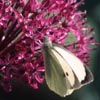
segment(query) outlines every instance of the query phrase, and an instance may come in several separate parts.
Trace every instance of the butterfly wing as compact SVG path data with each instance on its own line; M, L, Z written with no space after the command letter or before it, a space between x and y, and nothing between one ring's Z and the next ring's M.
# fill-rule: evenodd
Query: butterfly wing
M46 82L49 88L53 91L59 95L63 97L72 93L73 91L73 86L75 82L74 74L73 73L71 69L70 67L69 69L69 66L59 53L57 52L52 48L51 49L45 48L45 50L43 50L44 52L45 68L45 76Z
M75 85L73 86L76 88L80 88L80 87L93 81L93 76L90 70L84 66L84 65L80 60L79 58L74 55L74 54L62 47L57 45L55 45L54 48L56 51L57 53L58 51L59 55L61 55L64 60L65 58L67 65L68 63L70 67L75 75L76 79L77 80Z

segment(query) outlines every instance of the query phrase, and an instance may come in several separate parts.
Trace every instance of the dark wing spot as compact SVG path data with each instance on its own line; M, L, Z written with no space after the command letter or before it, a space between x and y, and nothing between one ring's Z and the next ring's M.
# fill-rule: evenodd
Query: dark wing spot
M66 72L66 75L69 76L68 72Z
M68 72L67 72L63 74L64 78L66 76L69 76Z

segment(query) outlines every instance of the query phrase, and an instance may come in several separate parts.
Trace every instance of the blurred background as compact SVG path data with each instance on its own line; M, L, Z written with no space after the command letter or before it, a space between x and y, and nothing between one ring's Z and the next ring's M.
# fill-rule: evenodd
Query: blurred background
M90 69L92 70L94 77L94 82L88 85L83 87L80 89L76 91L71 95L64 98L62 98L57 95L49 90L45 84L40 86L39 90L35 90L31 89L28 87L26 87L20 84L17 86L15 86L14 90L10 93L6 93L2 88L1 86L0 89L0 100L22 100L20 99L29 100L42 100L40 99L49 100L100 100L100 46L98 46L96 50L92 52L91 53L91 58ZM80 10L87 10L87 15L88 21L94 29L95 33L95 37L98 42L100 42L100 0L85 0L85 5L81 7L80 6Z

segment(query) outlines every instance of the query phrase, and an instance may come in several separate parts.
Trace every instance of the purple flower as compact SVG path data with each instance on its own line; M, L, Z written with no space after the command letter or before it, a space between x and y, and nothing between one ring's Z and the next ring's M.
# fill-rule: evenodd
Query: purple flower
M39 84L43 83L44 79L44 70L45 72L42 54L41 50L43 37L46 35L54 42L61 45L66 45L66 49L70 50L71 51L85 63L83 64L88 64L90 56L89 54L91 50L91 48L89 48L89 45L95 45L96 43L93 37L94 32L93 34L92 28L87 25L85 17L86 11L82 12L77 10L80 5L84 3L82 1L78 2L75 0L0 0L0 85L4 87L5 90L11 91L12 89L12 80L19 80L27 85L32 87L37 90Z

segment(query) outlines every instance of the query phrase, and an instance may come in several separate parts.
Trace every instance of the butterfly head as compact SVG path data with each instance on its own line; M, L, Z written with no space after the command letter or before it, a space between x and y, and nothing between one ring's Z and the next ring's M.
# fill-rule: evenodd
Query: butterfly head
M51 48L52 46L52 41L46 36L44 36L43 41L43 47L46 47Z

